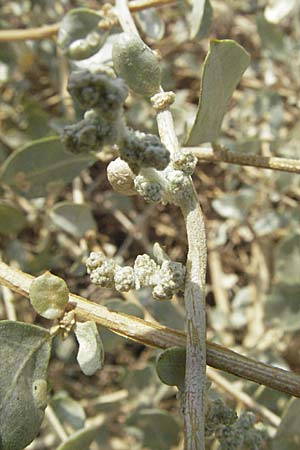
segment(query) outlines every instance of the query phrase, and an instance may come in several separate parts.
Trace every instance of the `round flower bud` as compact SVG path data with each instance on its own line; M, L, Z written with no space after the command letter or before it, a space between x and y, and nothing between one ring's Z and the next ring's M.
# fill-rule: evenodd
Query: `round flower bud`
M127 163L120 158L118 158L110 162L107 168L107 176L110 183L114 191L124 195L130 195L128 196L136 195L137 193L134 187L134 175Z
M118 291L123 292L127 292L130 290L135 288L135 277L133 268L132 268L128 266L124 267L117 267L115 273L114 277L115 289Z
M128 86L135 92L142 95L150 97L157 93L160 87L160 76L161 78L159 63L153 52L139 37L134 34L126 33L121 33L118 37L113 45L112 53L114 66L116 73L125 80Z
M43 317L49 319L56 319L63 316L69 297L69 291L67 285L63 279L54 275L49 272L46 272L33 280L30 286L29 295L31 304L38 313Z

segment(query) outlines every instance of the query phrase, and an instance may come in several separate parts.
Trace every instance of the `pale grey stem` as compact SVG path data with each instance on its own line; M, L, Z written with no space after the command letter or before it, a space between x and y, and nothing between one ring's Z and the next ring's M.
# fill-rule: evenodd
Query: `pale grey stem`
M205 426L205 398L206 382L205 378L206 366L206 335L205 302L206 254L206 241L203 217L191 178L188 191L184 197L175 202L181 209L185 220L189 247L187 259L187 275L184 295L185 299L187 334L187 346L185 388L184 420L185 428L185 450L205 450L204 430ZM170 152L172 160L180 154L180 149L175 131L173 119L170 110L167 108L157 113L157 121L159 133L162 142ZM116 0L116 10L121 26L125 32L139 34L129 11L127 0ZM160 93L165 92L160 87Z

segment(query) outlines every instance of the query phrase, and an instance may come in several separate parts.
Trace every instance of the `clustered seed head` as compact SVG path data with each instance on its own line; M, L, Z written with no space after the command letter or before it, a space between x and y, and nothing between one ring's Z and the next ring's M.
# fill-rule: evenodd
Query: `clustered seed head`
M180 170L186 175L192 175L195 169L197 163L197 159L191 152L187 151L182 151L178 157L173 161L173 165L174 169L179 170Z
M117 142L121 137L120 135L121 129L118 125L118 122L112 122L99 116L92 118L84 119L77 123L65 127L61 136L61 140L67 151L75 154L86 153L92 151L98 151L105 145L111 145Z
M92 252L86 263L88 272L92 282L101 286L113 288L121 292L125 292L134 289L138 289L151 286L154 299L164 300L171 299L175 293L183 289L185 274L185 268L180 262L164 261L161 266L158 264L146 254L138 255L135 261L133 268L128 266L121 267L111 259L105 257L102 253Z
M133 172L138 173L141 168L153 167L158 170L162 170L166 168L170 160L170 154L169 152L156 135L148 134L128 129L124 137L123 143L120 149L120 157L125 160L133 171Z
M71 95L78 100L81 105L86 109L95 108L100 109L103 116L113 117L116 112L122 107L128 94L127 86L121 78L113 78L104 73L93 73L87 70L79 70L71 73L68 83L68 89Z
M162 197L162 188L160 184L156 182L150 181L142 175L138 175L134 180L134 184L136 192L142 196L145 200L146 201L150 203L157 203L161 201Z

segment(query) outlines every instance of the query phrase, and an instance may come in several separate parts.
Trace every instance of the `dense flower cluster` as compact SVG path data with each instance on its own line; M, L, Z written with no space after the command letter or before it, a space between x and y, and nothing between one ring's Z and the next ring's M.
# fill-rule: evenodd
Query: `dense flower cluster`
M145 287L151 287L153 297L159 300L166 300L171 299L174 294L183 289L185 276L185 268L180 262L163 261L161 265L152 259L146 254L137 256L133 268L129 266L121 266L115 263L114 259L106 258L102 253L92 252L89 257L86 263L87 269L92 282L103 287L114 288L122 293L134 289L139 289Z

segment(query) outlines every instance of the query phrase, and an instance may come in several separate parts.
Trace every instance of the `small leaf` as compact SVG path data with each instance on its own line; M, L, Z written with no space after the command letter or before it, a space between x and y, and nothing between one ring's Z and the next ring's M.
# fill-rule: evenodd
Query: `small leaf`
M0 381L0 450L22 450L38 435L47 402L47 370L51 348L51 340L48 331L40 327L18 322L0 321Z
M66 282L61 278L54 275L49 272L46 272L33 280L30 286L29 293L30 301L35 310L43 317L51 320L62 317L68 303L69 295L69 291Z
M230 219L240 220L240 221L245 219L251 207L256 199L256 193L254 189L250 188L242 188L239 192L231 194L226 194L212 201L212 206L215 211L222 217Z
M165 384L173 386L177 386L181 389L184 389L185 370L186 352L184 348L177 347L173 347L166 350L159 354L156 363L156 367L157 373L162 382Z
M22 230L26 225L26 218L21 210L13 206L3 202L0 202L0 234L7 235L16 234Z
M190 146L200 144L204 142L211 142L217 139L220 133L222 122L230 101L231 97L250 61L249 55L242 46L231 40L212 40L210 48L205 60L202 75L199 104L195 121L191 130L186 144Z
M299 274L300 260L300 233L295 233L288 236L280 241L275 250L275 255L274 259L275 267L275 277L277 282L279 282L291 285L299 284L300 282Z
M71 59L80 60L88 58L97 53L104 43L108 33L102 31L98 28L98 24L101 18L101 16L95 11L85 8L76 8L68 12L64 17L61 23L58 35L58 43L64 53L68 55Z
M83 323L77 323L75 329L75 334L79 344L79 349L77 357L77 360L83 373L88 376L92 375L98 370L102 368L104 363L104 350L100 335L97 328L96 324L90 321Z
M271 450L299 450L300 434L300 399L296 398L292 398L288 404L283 415L282 419L276 434L272 441Z
M95 162L95 158L90 155L82 155L74 156L66 153L58 137L48 137L48 138L37 140L30 143L23 148L12 153L3 165L0 174L0 181L8 185L18 193L28 198L44 197L55 186L63 186L72 180L83 170L91 165Z
M137 12L136 17L141 29L145 35L154 40L159 40L163 38L165 31L165 25L163 21L158 13L155 8L149 8L149 9Z
M83 428L86 419L86 415L84 410L80 403L72 398L65 392L60 392L53 397L51 403L59 419L62 423L66 423L70 425L75 429L79 429Z
M190 17L190 36L193 40L195 38L200 40L205 37L208 33L211 24L212 18L212 8L209 0L193 0L193 6L192 11Z
M275 284L272 288L271 293L267 296L265 306L265 319L268 324L275 325L281 330L289 332L300 330L300 281L298 284L290 285L292 284L281 283ZM298 270L299 273L299 266L297 266Z
M56 450L89 450L89 447L93 440L97 437L98 427L90 427L88 428L82 429L69 436L67 440L60 445Z
M281 59L284 57L285 49L284 39L284 35L279 26L272 23L268 22L262 14L258 14L256 18L257 31L261 40L262 46L266 48L272 52L272 56L276 59Z
M155 450L168 450L178 443L180 434L180 427L179 425L172 415L165 411L158 409L142 409L130 416L126 423L127 426L137 428L142 432L143 438L143 447Z
M66 201L55 204L53 208L50 210L49 214L54 224L61 228L63 230L70 233L75 237L79 238L84 236L88 231L92 230L96 230L97 226L94 218L92 214L90 206L86 204L77 204L70 202Z

